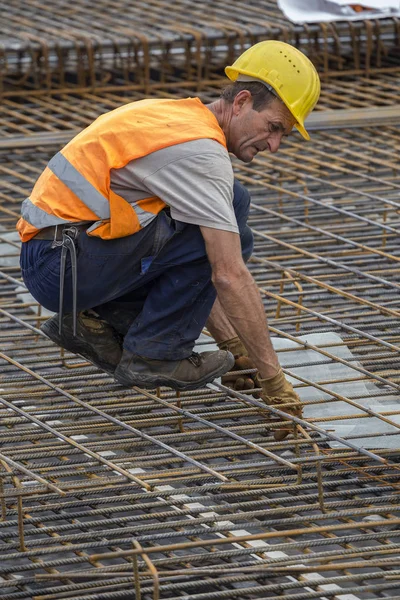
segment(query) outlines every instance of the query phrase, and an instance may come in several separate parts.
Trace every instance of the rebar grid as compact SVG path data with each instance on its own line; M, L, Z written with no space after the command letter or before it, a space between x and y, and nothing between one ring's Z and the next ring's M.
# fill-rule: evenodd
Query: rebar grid
M94 1L78 0L71 6L60 0L47 4L37 0L23 0L17 3L0 2L0 19L2 38L0 91L5 95L22 95L32 90L45 94L52 90L74 89L78 91L100 89L109 84L132 85L148 93L153 86L166 88L180 81L200 89L248 46L264 39L278 39L294 44L307 54L324 74L339 74L344 70L369 76L372 72L397 71L396 48L399 32L399 19L347 21L309 25L294 25L286 19L274 0L252 0L245 3L233 3L226 0L183 0L167 3L163 0L150 0L136 2L101 0Z
M106 86L101 93L90 92L79 94L67 89L65 93L49 94L42 96L31 93L22 98L7 97L2 99L0 110L0 128L1 134L0 149L15 149L43 144L66 143L69 139L101 114L125 103L141 99L145 97L166 98L186 97L192 95L197 95L206 103L211 102L218 97L223 87L229 83L226 77L218 77L208 82L202 81L202 86L199 90L190 82L178 81L169 89L154 89L145 94L142 90L126 89L122 86ZM399 74L395 73L382 74L365 78L361 77L356 79L350 75L342 75L340 79L330 78L323 82L321 96L317 106L317 111L323 111L339 109L366 109L373 105L377 114L371 113L370 118L382 119L385 107L391 107L396 110L398 103ZM398 115L391 113L389 119L398 121ZM312 126L314 118L319 118L317 114L312 114L309 120ZM354 120L354 114L350 113L349 126Z
M2 473L0 537L0 599L46 599L187 598L191 600L274 598L283 594L294 599L346 595L350 598L399 597L399 539L400 446L398 292L399 282L398 219L398 123L379 126L379 137L369 121L355 129L326 130L322 124L307 145L294 135L275 156L262 155L249 165L235 164L236 176L252 190L251 224L257 241L250 268L261 291L281 362L303 400L306 420L301 422L259 405L251 395L229 394L214 384L197 391L178 394L166 388L150 392L120 387L112 378L67 352L63 354L36 329L46 317L24 290L18 266L19 244L13 229L20 202L58 145L58 139L33 149L30 142L47 127L50 136L57 136L73 105L75 117L63 127L82 127L100 112L121 104L121 96L110 91L101 98L93 95L31 98L23 105L5 103L4 127L10 144L1 151L2 183L0 281L0 462ZM396 104L393 75L381 75L369 88L384 105ZM291 435L277 443L272 434L284 419ZM324 108L337 108L334 83L326 93ZM362 81L349 106L362 107ZM13 125L25 122L17 140ZM34 108L29 122L26 106ZM212 85L205 92L211 96L216 91Z
M2 182L0 193L0 226L2 230L13 229L18 216L21 199L29 192L47 160L74 135L105 111L112 110L123 103L144 98L143 92L109 91L101 94L66 94L42 97L28 96L23 100L3 99L0 109L0 171ZM309 118L310 129L318 132L313 137L313 143L318 139L318 145L312 151L307 147L309 153L302 167L302 176L306 183L311 185L311 179L333 169L337 178L353 172L359 158L358 150L366 152L368 143L378 126L383 137L375 158L371 147L369 163L396 168L396 142L397 125L400 121L400 112L397 102L399 80L396 74L381 75L368 79L360 78L355 81L348 77L343 77L337 81L331 80L323 85L321 98L318 106L322 110ZM324 164L325 150L334 144L346 144L353 132L342 129L339 133L331 131L339 119L341 126L358 124L357 141L352 142L352 149L341 148L342 158L335 157L336 166ZM295 180L297 166L294 159L285 163L283 155L280 151L281 163L278 186L289 177ZM191 91L184 87L177 87L168 91L154 90L149 96L161 98L186 97ZM206 85L199 95L204 102L210 102L218 96L221 86L221 81ZM379 176L374 178L367 172L371 167L366 166L366 173L360 178L360 182L381 185ZM297 139L284 151L289 160L296 153L299 143ZM388 203L395 197L397 188L391 183L393 189L384 194ZM374 187L368 188L363 193L369 193L372 206L374 198ZM337 187L344 184L337 180L336 193L347 191ZM391 148L391 154L387 161L387 147ZM251 183L252 169L247 174ZM348 108L337 113L337 108ZM375 105L374 109L368 109L371 103ZM285 168L292 169L292 176ZM360 197L360 202L364 202L365 196Z

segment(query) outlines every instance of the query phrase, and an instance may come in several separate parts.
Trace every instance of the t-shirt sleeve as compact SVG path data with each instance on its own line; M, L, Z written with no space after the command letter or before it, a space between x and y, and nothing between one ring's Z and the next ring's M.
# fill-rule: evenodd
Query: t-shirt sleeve
M232 166L228 153L224 147L216 141L208 139L201 139L163 149L130 163L129 168L134 170L136 180L140 175L141 183L151 194L160 198L170 207L172 218L186 223L239 233L233 206L233 186L234 180Z

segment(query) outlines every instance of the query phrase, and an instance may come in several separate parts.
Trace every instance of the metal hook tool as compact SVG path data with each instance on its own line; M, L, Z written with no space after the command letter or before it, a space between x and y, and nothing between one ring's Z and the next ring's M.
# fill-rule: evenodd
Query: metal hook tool
M59 334L62 335L62 327L64 296L64 288L66 264L67 252L69 251L71 260L72 282L72 302L73 324L73 335L76 336L77 318L77 262L76 249L74 241L79 231L73 226L62 231L62 241L56 244L61 245L62 249L60 263L60 275L59 308Z

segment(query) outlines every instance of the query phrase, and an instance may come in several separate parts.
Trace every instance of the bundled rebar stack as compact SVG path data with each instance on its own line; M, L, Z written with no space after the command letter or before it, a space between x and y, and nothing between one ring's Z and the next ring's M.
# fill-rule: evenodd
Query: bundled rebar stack
M0 585L0 600L88 600L147 599L227 600L340 598L352 599L400 598L400 464L399 191L400 109L398 103L399 69L396 19L294 27L280 13L275 2L180 1L43 3L27 0L2 6L2 101L0 108ZM250 165L233 161L237 178L252 192L251 222L256 244L249 267L259 287L280 362L303 402L304 420L267 407L251 395L232 392L215 382L203 389L179 394L165 387L149 391L125 388L78 356L61 351L38 330L48 315L26 291L18 268L19 240L14 228L20 205L52 154L101 113L145 96L165 98L197 94L206 102L219 96L223 67L249 45L267 37L295 43L314 60L324 78L319 110L308 121L313 141L306 143L294 133L274 156L261 153ZM283 422L289 436L278 443L272 434ZM206 335L200 345L213 343Z
M308 25L293 25L283 15L274 0L249 0L243 4L223 0L178 1L152 0L137 2L101 0L95 3L81 0L71 3L60 0L47 4L36 0L23 0L15 3L0 2L1 49L0 91L6 96L32 90L46 95L51 91L102 89L111 85L129 85L147 93L152 89L172 89L177 82L192 89L201 89L208 82L221 77L222 69L247 47L263 39L279 39L296 45L309 56L323 74L337 75L350 68L352 73L390 72L398 70L397 47L400 22L395 18L371 21L346 21Z

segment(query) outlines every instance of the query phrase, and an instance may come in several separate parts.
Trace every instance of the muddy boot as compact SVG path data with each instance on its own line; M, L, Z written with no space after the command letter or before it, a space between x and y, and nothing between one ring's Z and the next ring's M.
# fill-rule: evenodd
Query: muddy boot
M72 313L64 315L62 323L62 332L60 336L59 331L59 318L58 313L42 324L40 328L54 343L75 354L79 354L101 369L109 373L114 373L122 355L122 339L112 326L105 321L94 315L90 314L86 311L81 311L77 317L77 326L76 337L73 336L73 322Z
M161 386L166 386L178 390L189 390L201 387L228 371L234 365L234 356L229 352L221 351L194 353L187 358L177 361L160 360L141 357L124 350L122 358L114 374L116 381L125 386L137 386L145 388L153 388Z

